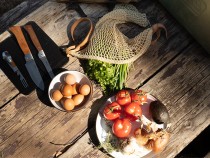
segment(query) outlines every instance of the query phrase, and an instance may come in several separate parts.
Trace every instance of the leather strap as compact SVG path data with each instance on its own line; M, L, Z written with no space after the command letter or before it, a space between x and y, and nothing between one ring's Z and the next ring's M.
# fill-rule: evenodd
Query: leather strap
M158 23L153 25L152 26L153 34L157 33L157 37L153 40L151 41L151 45L154 45L159 38L160 36L161 29L164 29L166 36L167 39L167 31L164 25L160 23Z
M93 31L94 30L92 21L88 18L81 18L77 20L76 20L73 25L72 25L70 30L71 36L73 40L74 41L75 41L74 34L74 32L78 25L82 22L86 21L90 23L90 28L88 33L85 38L81 43L76 46L77 45L73 45L66 49L66 53L68 58L72 52L77 52L84 46L88 43L91 35Z

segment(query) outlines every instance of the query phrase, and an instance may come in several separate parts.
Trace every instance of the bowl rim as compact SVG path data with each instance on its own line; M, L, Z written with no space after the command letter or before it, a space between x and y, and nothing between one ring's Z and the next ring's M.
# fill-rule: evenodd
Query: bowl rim
M59 110L65 112L74 112L82 109L86 107L87 103L92 99L93 91L93 85L91 81L88 76L83 73L79 71L73 70L65 70L67 71L63 71L56 75L51 81L48 88L48 97L52 105ZM86 96L84 97L88 97L86 101L87 102L85 102L80 105L76 106L73 110L66 110L61 106L57 105L57 104L56 101L52 100L51 95L51 91L53 88L50 89L51 86L55 78L59 77L57 76L61 76L68 73L78 73L87 79L88 83L87 83L90 87L90 93ZM56 105L54 105L55 103Z

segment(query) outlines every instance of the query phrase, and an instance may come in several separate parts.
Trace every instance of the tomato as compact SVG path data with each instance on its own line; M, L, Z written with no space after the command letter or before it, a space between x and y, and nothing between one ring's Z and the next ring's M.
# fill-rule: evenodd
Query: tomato
M131 131L131 123L129 119L123 118L120 119L119 117L118 119L116 119L112 126L112 130L115 135L120 138L123 138L128 137Z
M138 118L130 114L126 113L124 113L124 118L126 118L130 120L132 122L136 121Z
M145 92L141 90L135 90L135 91L131 93L131 100L132 102L136 102L141 105L147 101L147 97L146 92Z
M109 104L108 104L105 108L103 112L104 117L108 120L113 120L119 117L120 117L121 111L121 107L117 102L113 102Z
M127 90L122 90L118 92L116 96L116 100L120 105L124 106L130 103L131 103L131 99L130 94Z
M128 114L129 114L138 118L142 116L142 110L139 104L135 102L133 102L125 106L124 111Z
M131 94L131 101L134 102L139 103L137 104L141 105L141 101L139 95L137 93L133 92Z

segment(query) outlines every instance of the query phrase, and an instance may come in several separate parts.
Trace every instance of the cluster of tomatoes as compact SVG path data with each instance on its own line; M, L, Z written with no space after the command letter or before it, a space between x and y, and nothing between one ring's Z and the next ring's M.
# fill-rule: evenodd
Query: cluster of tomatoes
M113 121L112 130L114 134L115 135L120 138L123 138L128 137L131 131L132 125L132 121L136 121L138 118L139 120L142 115L142 112L141 105L147 101L147 97L146 93L141 90L130 91L126 90L121 90L116 94L116 98L115 101L105 106L103 113L104 117L108 120Z

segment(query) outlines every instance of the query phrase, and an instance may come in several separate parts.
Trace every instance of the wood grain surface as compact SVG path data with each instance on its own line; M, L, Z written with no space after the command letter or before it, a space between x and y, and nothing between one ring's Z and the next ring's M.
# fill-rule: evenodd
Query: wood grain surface
M26 16L31 13L39 7L41 6L49 0L35 0L37 1L29 0L22 0L6 1L4 0L0 2L0 8L1 10L0 13L2 13L1 11L3 11L5 13L0 15L0 33L4 32L7 29L12 25L16 24L18 22ZM16 5L17 5L14 9L13 7L11 10L12 5L13 6ZM8 9L10 8L10 10L7 12L4 11ZM19 2L23 1L22 2L22 3ZM20 4L18 5L17 4Z
M183 146L186 146L207 127L210 123L210 92L209 88L210 84L210 62L209 64L210 57L206 57L204 50L194 43L184 51L175 59L161 71L144 85L140 88L146 91L151 91L151 93L163 102L166 106L169 112L171 119L172 126L171 131L171 135L169 143L164 151L154 157L161 157L168 158L175 157L183 148ZM95 128L93 127L90 131L81 138L78 142L71 146L64 154L59 157L63 158L92 156L99 157L109 157L96 148L99 144L98 139L94 137L92 133L95 133ZM80 152L75 151L76 148L80 148L87 149ZM94 141L94 144L90 143ZM92 147L95 146L95 149Z
M209 108L210 92L208 89L210 83L209 78L210 69L209 58L205 53L186 32L183 28L178 25L175 21L158 3L151 0L140 1L136 6L140 12L145 12L152 24L158 22L164 23L168 32L168 40L162 35L159 41L153 46L134 63L134 67L130 72L127 86L131 88L137 88L141 85L142 89L149 91L163 102L167 107L171 117L173 133L169 144L165 150L158 156L163 157L173 157L178 153L198 135L204 129L210 124L209 117ZM26 96L20 94L4 74L0 71L0 98L0 106L3 106L0 110L0 150L4 157L14 157L21 158L36 157L34 158L51 157L57 151L67 150L63 157L110 157L99 150L94 148L89 139L93 142L97 142L94 126L97 113L99 109L106 99L103 95L99 86L94 84L93 100L83 109L74 113L68 113L62 112L52 107L47 98L47 94L40 94L36 91ZM16 24L23 25L29 21L34 21L54 40L57 45L64 45L69 43L68 33L70 27L75 19L80 17L75 11L67 10L65 4L49 1ZM95 24L104 14L108 12L108 8L102 4L80 4L85 13ZM124 24L120 26L122 31L130 37L134 36L143 29L131 24ZM81 63L78 59L71 57L69 62L63 67L66 69L84 72ZM79 40L83 37L86 30L84 25L77 33ZM4 32L0 37L0 42L10 35L8 32Z

